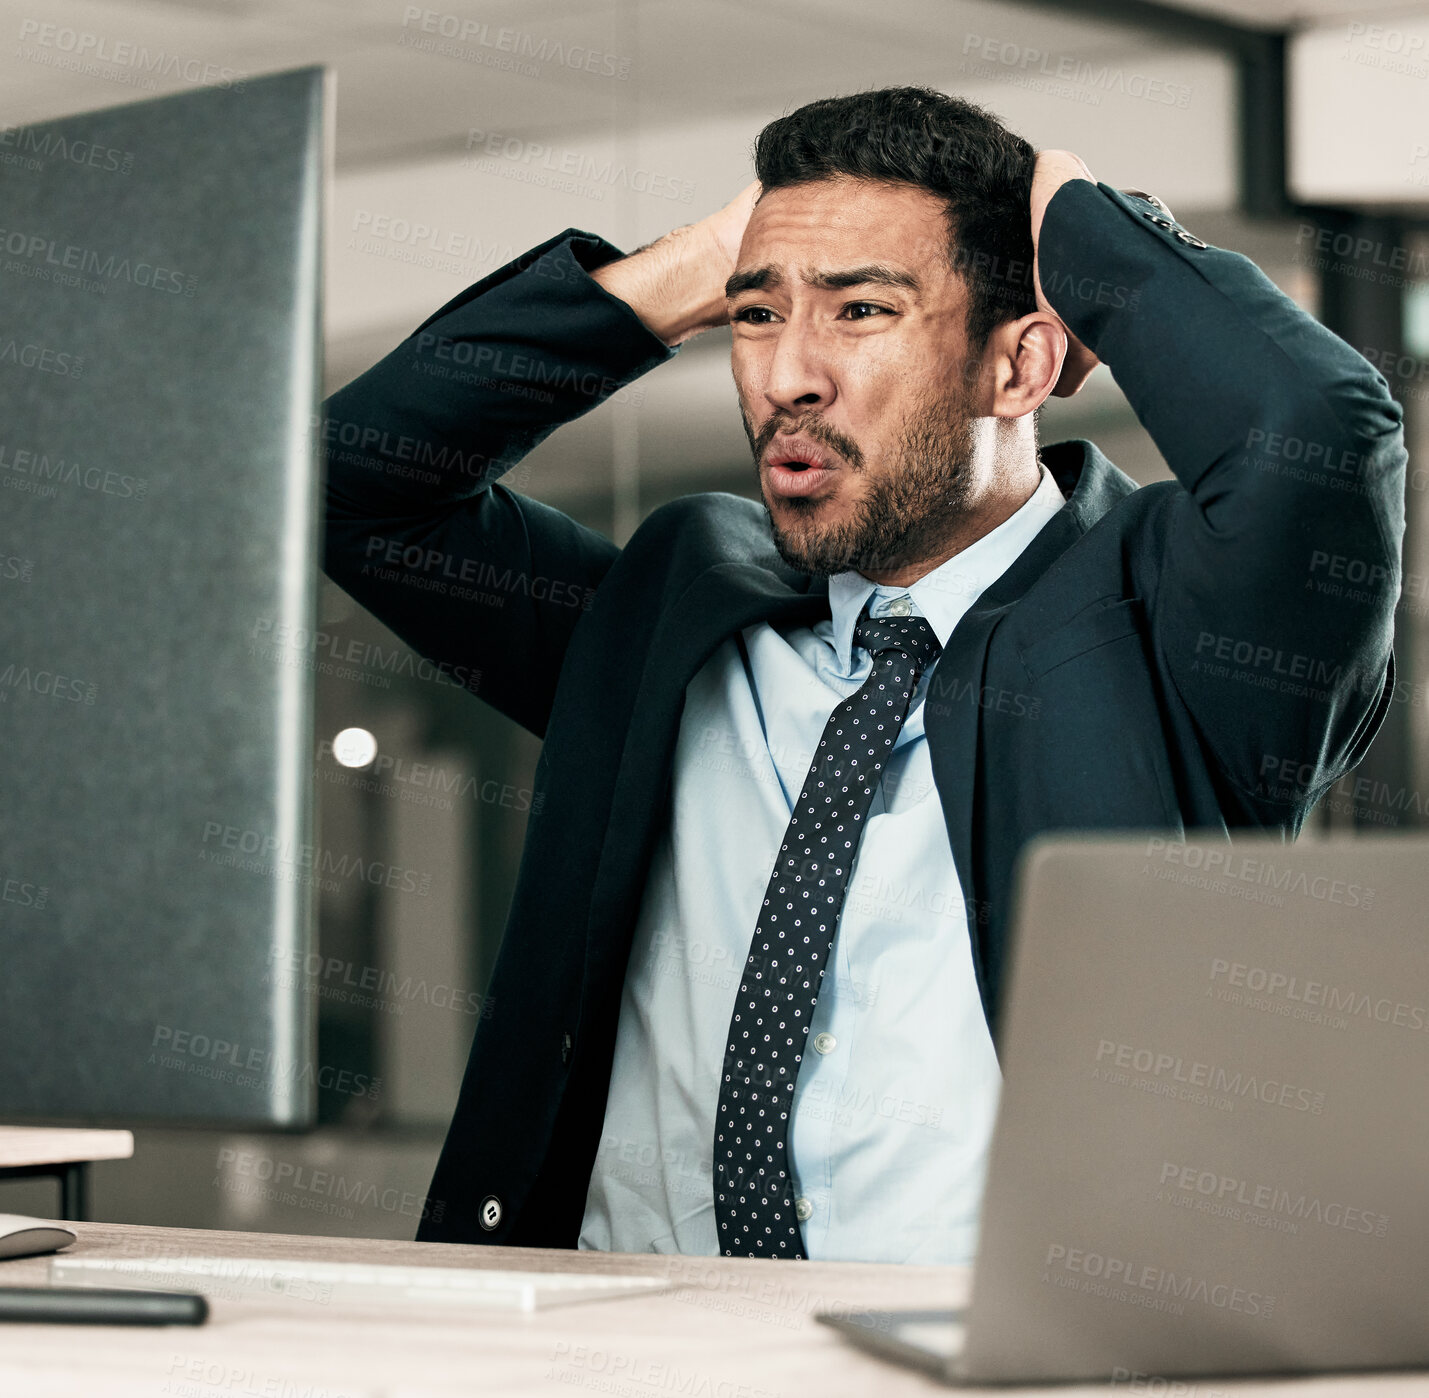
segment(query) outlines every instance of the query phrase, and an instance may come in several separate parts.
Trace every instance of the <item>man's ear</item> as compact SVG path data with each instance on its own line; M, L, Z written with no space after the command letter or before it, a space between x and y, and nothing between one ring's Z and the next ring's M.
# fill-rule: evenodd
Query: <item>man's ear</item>
M989 376L986 382L987 403L983 415L1006 418L1018 418L1034 411L1058 388L1068 349L1068 334L1060 319L1053 314L1039 310L995 326L989 334L984 356ZM1075 387L1063 389L1065 393L1075 392Z

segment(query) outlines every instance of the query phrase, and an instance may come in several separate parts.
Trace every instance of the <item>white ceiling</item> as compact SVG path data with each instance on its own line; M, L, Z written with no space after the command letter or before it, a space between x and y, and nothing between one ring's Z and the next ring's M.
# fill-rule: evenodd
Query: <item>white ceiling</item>
M414 156L451 150L472 123L545 135L616 127L686 125L743 110L764 117L817 96L890 80L949 82L975 39L1036 49L1054 59L1116 59L1158 51L1156 40L1142 32L1023 5L967 0L886 0L872 23L864 0L433 0L411 7L398 0L45 0L0 0L0 119L9 125L100 107L147 95L125 85L112 64L89 76L47 64L29 24L44 22L120 44L126 40L251 75L315 62L331 65L339 75L338 168L409 161ZM530 46L565 44L594 50L628 72L626 80L539 60L534 74L502 71L498 34L504 28ZM419 51L413 41L441 41L406 15L419 9L437 26L485 25L484 36L468 40L466 58ZM184 88L183 78L159 79L155 92ZM53 41L44 51L63 60Z

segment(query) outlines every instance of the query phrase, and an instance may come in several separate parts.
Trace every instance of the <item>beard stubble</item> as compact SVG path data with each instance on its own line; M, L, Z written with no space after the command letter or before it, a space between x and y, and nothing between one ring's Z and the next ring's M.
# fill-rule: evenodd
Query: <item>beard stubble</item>
M756 479L776 550L786 564L801 572L823 577L854 568L867 575L919 563L936 557L967 522L971 492L970 465L974 448L970 393L953 390L915 408L904 422L891 459L871 472L858 445L811 413L797 420L776 414L755 435L741 407L741 415L754 458ZM759 462L776 433L793 429L834 452L842 459L838 469L866 482L850 519L820 525L817 517L827 502L803 497L785 498L781 507L790 522L785 528L776 523L765 498Z

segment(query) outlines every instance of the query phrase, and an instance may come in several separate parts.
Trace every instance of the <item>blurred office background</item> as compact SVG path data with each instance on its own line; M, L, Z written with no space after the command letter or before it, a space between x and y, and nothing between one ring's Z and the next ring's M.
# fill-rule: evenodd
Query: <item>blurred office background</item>
M1358 783L1333 792L1315 818L1326 829L1407 829L1424 823L1421 792L1429 790L1429 567L1423 526L1429 367L1429 5L1387 6L1344 0L1201 0L1178 7L1133 3L995 4L948 0L527 0L0 0L0 125L6 127L316 62L337 72L336 179L329 212L326 305L328 393L360 373L471 282L569 226L597 232L627 251L724 204L751 179L750 144L764 122L811 99L889 84L927 83L988 106L1036 146L1073 148L1106 183L1152 191L1201 239L1246 253L1286 292L1377 362L1405 409L1411 458L1410 519L1397 641L1402 692ZM329 1068L318 1131L301 1135L139 1128L135 1159L96 1167L92 1216L118 1222L410 1238L454 1101L502 930L524 836L538 741L458 688L396 673L403 644L325 579L312 655L319 668L313 756L321 843L415 874L390 889L353 878L329 880L320 895L320 960L300 969L319 999L321 1064ZM691 490L758 494L728 367L727 331L688 342L674 360L546 441L504 480L622 542L653 507ZM1142 484L1170 474L1105 367L1078 396L1044 408L1042 440L1088 437ZM52 1184L0 1183L0 1210L53 1214ZM149 73L125 57L130 45L174 59Z

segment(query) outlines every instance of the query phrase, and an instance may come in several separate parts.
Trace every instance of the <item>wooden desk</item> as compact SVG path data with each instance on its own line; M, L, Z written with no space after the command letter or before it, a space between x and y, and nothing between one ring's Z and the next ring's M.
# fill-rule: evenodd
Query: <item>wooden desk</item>
M666 1275L679 1285L669 1293L569 1305L529 1315L509 1311L415 1318L309 1302L212 1299L211 1319L203 1327L132 1328L0 1324L0 1394L16 1398L456 1398L460 1395L606 1395L619 1398L876 1398L956 1393L917 1372L882 1364L848 1345L808 1315L815 1310L960 1305L969 1279L965 1269L849 1263L779 1262L372 1241L80 1223L70 1254L161 1257L190 1254ZM1111 1388L1117 1398L1267 1398L1274 1390L1320 1398L1423 1398L1429 1384L1421 1375L1281 1382L1123 1383ZM44 1284L48 1257L0 1261L0 1285ZM1065 1398L1109 1391L1103 1384L1041 1390Z
M82 1221L88 1213L88 1164L94 1161L131 1158L133 1154L133 1134L126 1130L0 1126L0 1180L44 1176L56 1176L60 1185L61 1219Z
M459 1395L593 1394L617 1398L863 1398L947 1392L923 1376L883 1365L853 1349L807 1315L816 1309L957 1304L967 1282L963 1269L844 1263L777 1262L356 1240L77 1223L70 1255L142 1256L191 1254L667 1275L680 1284L670 1293L569 1305L533 1314L502 1312L410 1318L302 1301L212 1299L210 1320L202 1327L135 1328L0 1324L0 1394L8 1398L319 1398L454 1398ZM49 1257L0 1261L0 1286L45 1284Z

